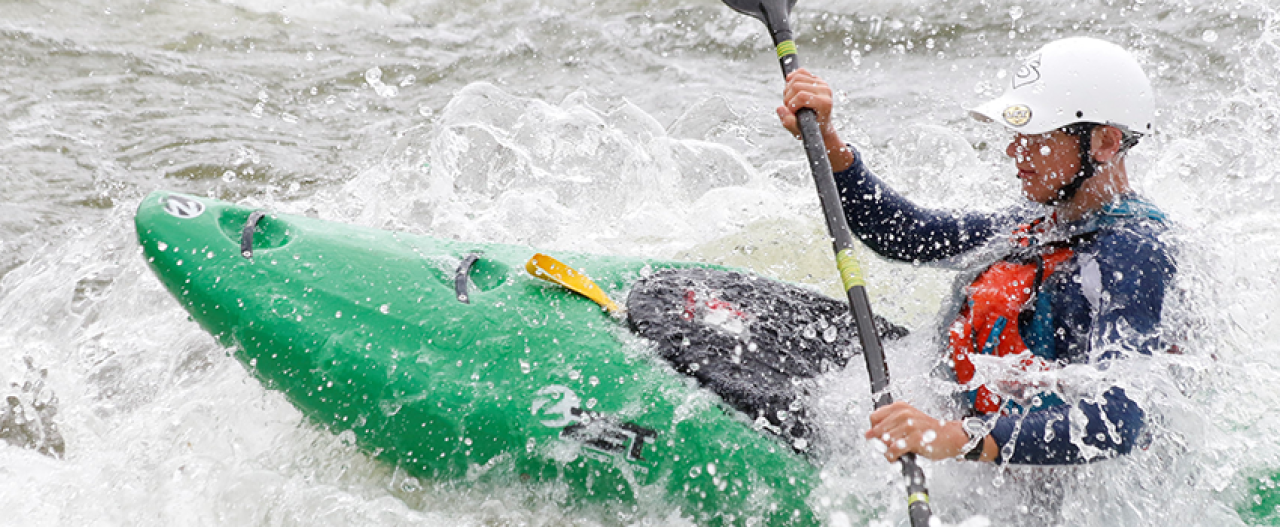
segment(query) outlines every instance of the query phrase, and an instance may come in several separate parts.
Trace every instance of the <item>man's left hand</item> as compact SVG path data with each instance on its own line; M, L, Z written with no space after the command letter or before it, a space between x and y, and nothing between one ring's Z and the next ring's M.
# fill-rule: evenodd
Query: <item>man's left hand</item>
M874 411L870 416L871 427L864 437L881 441L885 444L887 449L884 455L888 461L894 462L905 453L912 452L933 460L953 458L963 455L962 448L969 441L960 421L941 421L926 414L906 402L898 401Z

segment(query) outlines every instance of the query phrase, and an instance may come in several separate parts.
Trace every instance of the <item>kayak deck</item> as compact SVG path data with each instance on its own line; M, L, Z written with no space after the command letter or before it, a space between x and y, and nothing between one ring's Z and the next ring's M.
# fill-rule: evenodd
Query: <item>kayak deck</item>
M676 505L701 523L813 524L817 515L806 499L820 480L811 462L681 375L630 336L623 324L587 299L520 272L534 251L525 247L460 242L379 230L295 216L264 214L229 203L160 191L143 200L136 217L139 241L152 269L195 320L227 346L266 387L283 392L308 418L336 433L351 431L363 449L420 477L446 481L527 485L552 482L568 486L568 503L658 500ZM589 255L562 255L614 296L657 271L696 264Z

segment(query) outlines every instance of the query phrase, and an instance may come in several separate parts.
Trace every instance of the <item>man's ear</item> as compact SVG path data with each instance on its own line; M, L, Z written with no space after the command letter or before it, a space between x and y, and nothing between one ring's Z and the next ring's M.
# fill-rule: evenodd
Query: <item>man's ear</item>
M1120 155L1123 143L1124 135L1120 129L1112 126L1103 125L1095 127L1091 135L1091 154L1094 161L1101 165L1115 161Z

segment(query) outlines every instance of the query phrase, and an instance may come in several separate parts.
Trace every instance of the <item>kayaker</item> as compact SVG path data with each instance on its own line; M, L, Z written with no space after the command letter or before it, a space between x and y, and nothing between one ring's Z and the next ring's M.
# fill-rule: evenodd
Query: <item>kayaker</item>
M1176 267L1161 234L1167 230L1162 212L1136 194L1128 181L1125 154L1153 129L1154 101L1151 85L1135 58L1121 47L1098 39L1078 37L1053 41L1029 56L1001 96L970 111L976 119L998 123L1013 133L1005 153L1014 160L1027 207L996 214L931 210L919 207L892 190L866 168L857 150L841 140L832 124L833 92L823 80L802 68L788 76L783 105L777 110L784 127L798 135L794 111L810 107L816 112L851 228L863 243L884 257L909 262L953 262L987 253L994 255L961 280L951 312L941 367L957 380L965 414L958 419L937 419L902 400L873 412L867 438L883 440L890 462L909 451L933 459L956 458L1007 463L1042 465L1083 463L1127 454L1141 441L1145 412L1120 385L1085 395L1066 396L1047 383L1031 386L1017 376L976 387L977 354L1001 357L1043 380L1065 365L1089 364L1102 371L1115 360L1165 349L1160 336L1161 307Z

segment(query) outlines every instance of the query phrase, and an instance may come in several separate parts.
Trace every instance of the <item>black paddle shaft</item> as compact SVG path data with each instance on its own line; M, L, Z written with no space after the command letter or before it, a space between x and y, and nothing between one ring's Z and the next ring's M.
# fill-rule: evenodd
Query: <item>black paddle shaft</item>
M889 389L888 369L881 343L874 326L874 320L863 277L854 250L853 236L846 220L815 111L803 107L796 113L807 156L823 209L828 230L832 238L838 265L862 346L876 409L892 403L893 399ZM769 30L785 77L800 67L788 18L796 0L723 0L729 7L763 21ZM909 516L913 527L926 527L932 515L925 478L913 452L900 456L902 471L907 483Z

